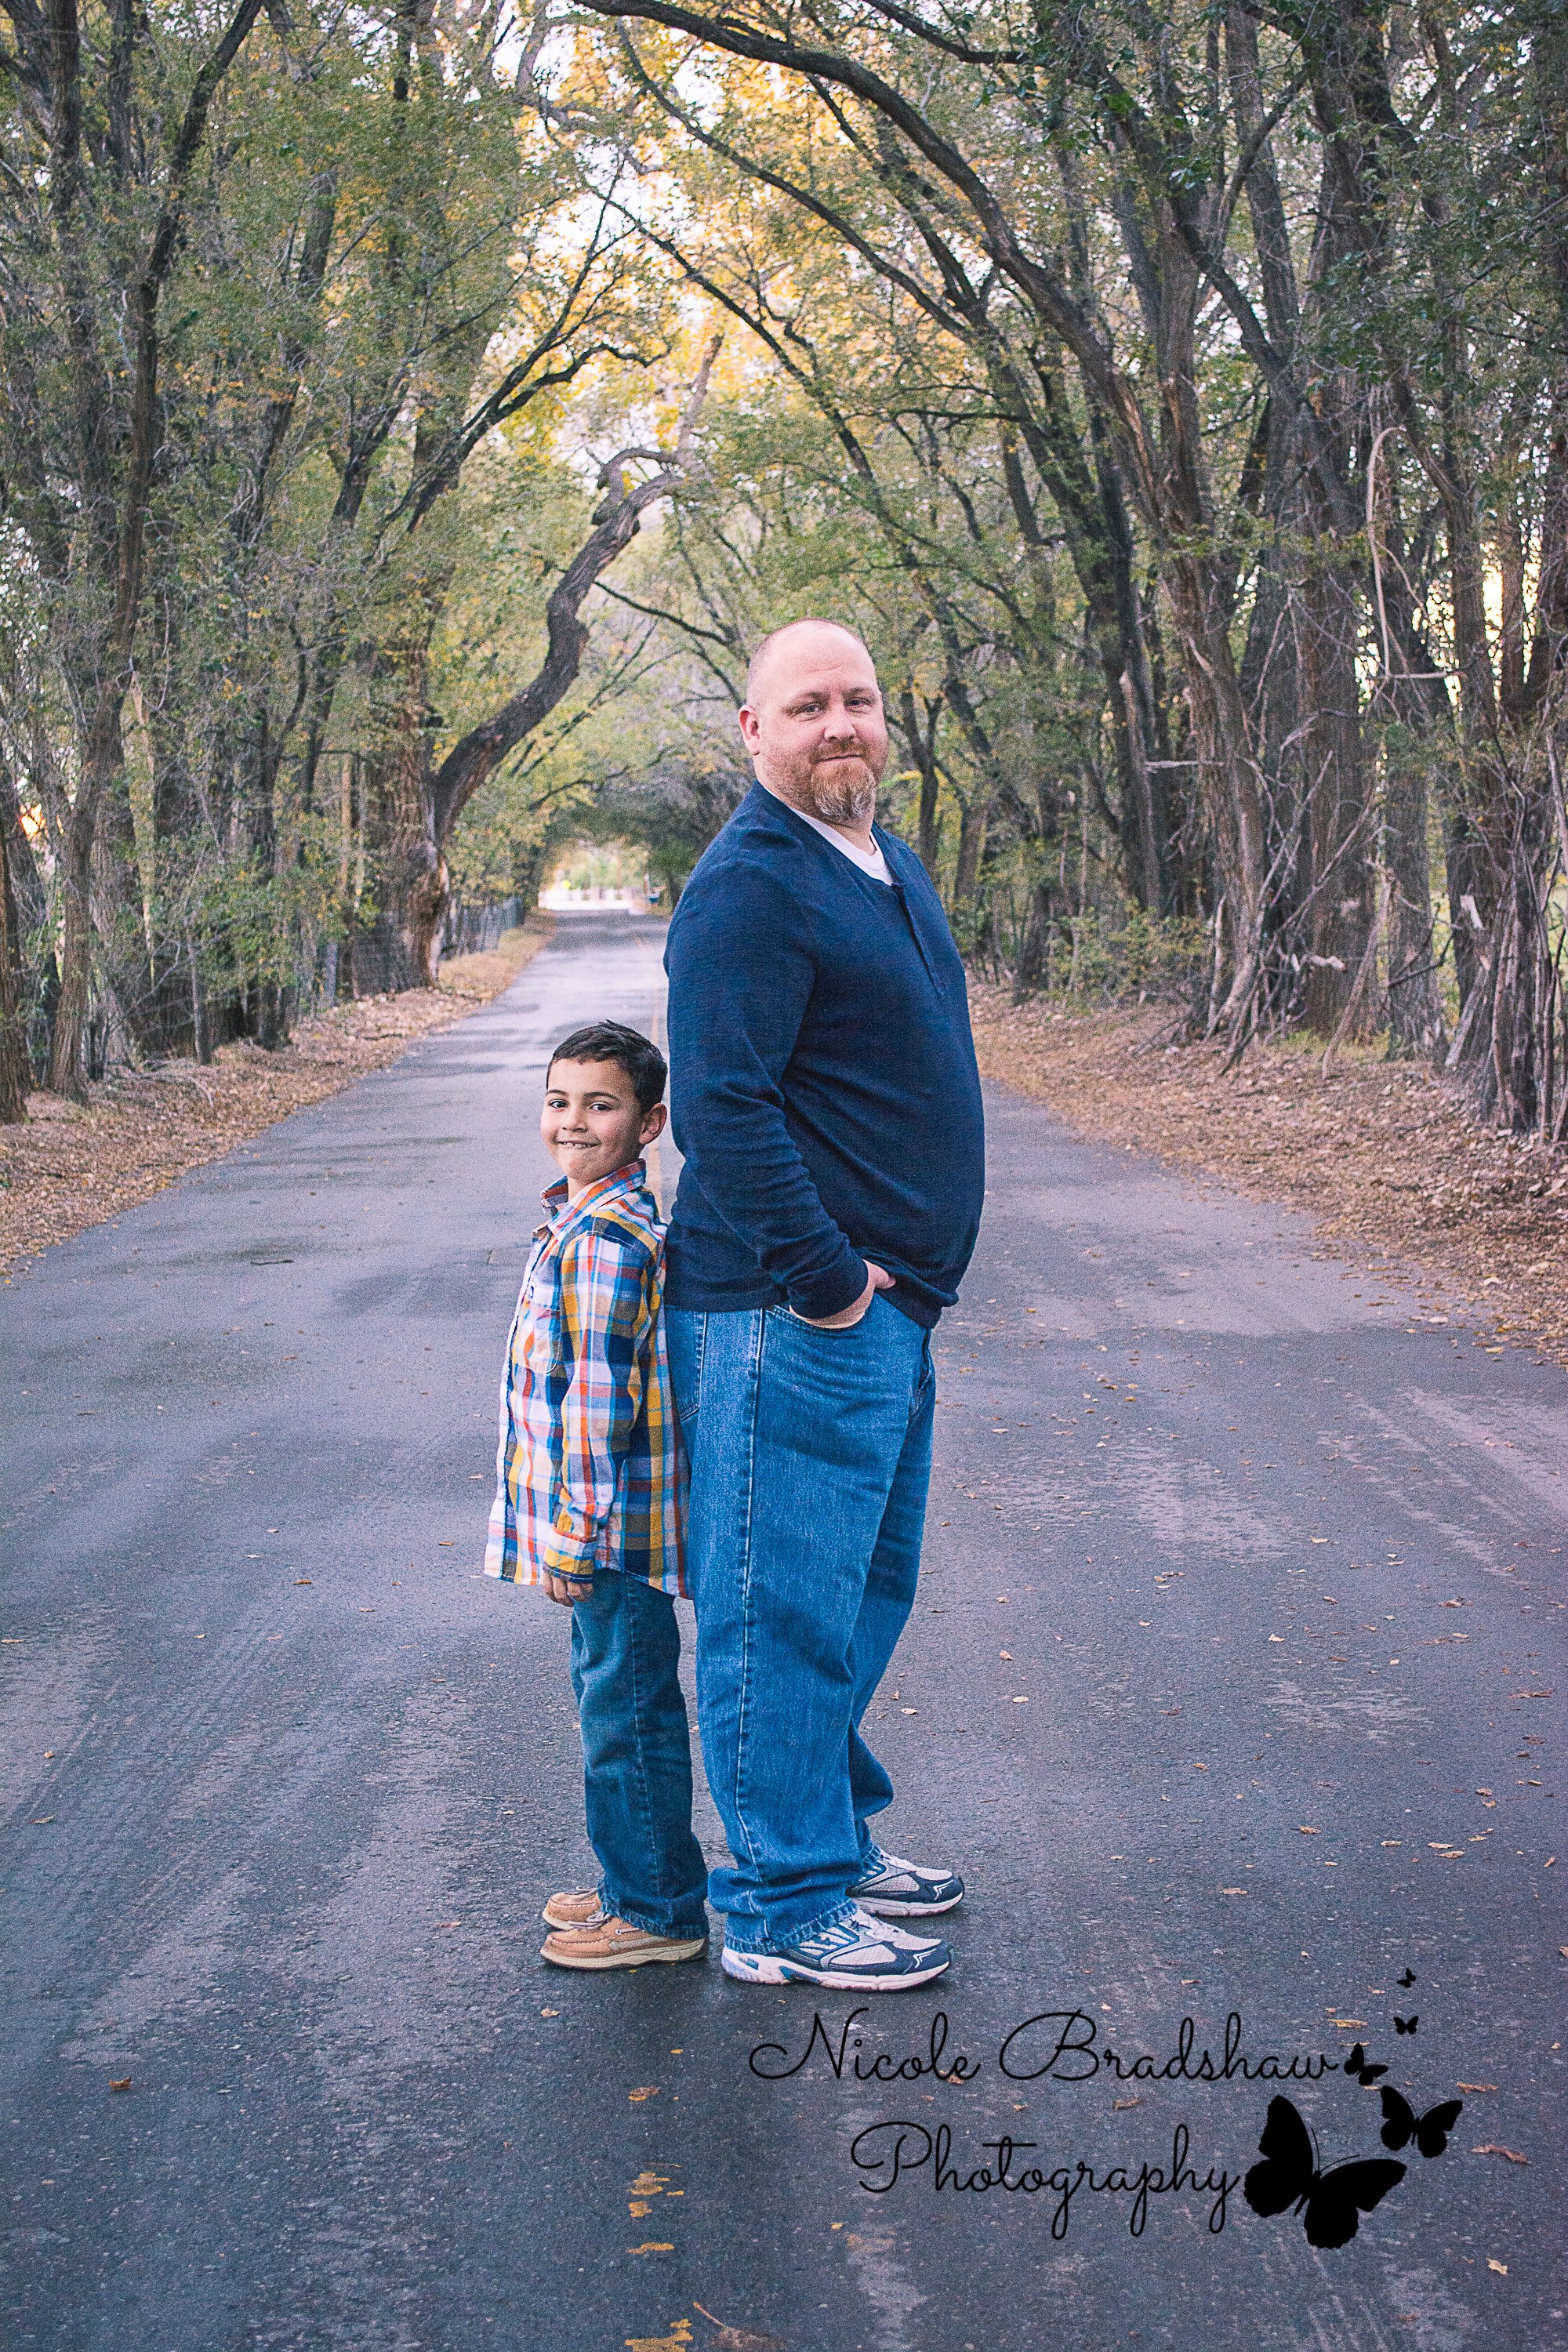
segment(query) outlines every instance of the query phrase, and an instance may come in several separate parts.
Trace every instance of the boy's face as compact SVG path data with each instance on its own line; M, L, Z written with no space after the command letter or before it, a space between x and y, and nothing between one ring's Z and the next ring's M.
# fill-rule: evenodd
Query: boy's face
M584 1189L637 1160L642 1148L662 1131L668 1115L662 1103L645 1112L638 1108L631 1078L616 1063L557 1059L549 1072L541 1124L542 1139L567 1181L568 1199L574 1199Z

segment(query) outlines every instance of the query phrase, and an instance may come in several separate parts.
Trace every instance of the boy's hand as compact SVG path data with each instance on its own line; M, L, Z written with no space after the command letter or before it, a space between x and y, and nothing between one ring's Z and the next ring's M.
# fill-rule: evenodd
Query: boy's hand
M591 1571L581 1577L570 1577L550 1572L543 1574L543 1589L552 1601L569 1606L591 1594L594 1579Z
M868 1283L859 1298L848 1307L826 1318L799 1318L813 1328L832 1330L852 1328L864 1318L877 1291L892 1288L895 1279L885 1268L868 1259Z

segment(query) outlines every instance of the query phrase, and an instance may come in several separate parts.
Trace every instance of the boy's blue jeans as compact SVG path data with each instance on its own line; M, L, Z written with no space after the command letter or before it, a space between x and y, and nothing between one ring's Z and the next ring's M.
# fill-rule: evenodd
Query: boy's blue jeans
M571 1675L581 1723L587 1830L603 1874L598 1893L605 1911L654 1934L680 1937L707 1934L705 1860L690 1828L692 1780L687 1712L678 1676L679 1640L673 1599L636 1576L601 1568L588 1595L572 1607Z
M858 1729L911 1610L919 1567L931 1447L934 1383L928 1334L879 1296L858 1325L834 1332L813 1328L782 1307L722 1313L666 1309L671 1378L692 1470L689 1554L698 1620L697 1681L704 1765L733 1860L711 1876L709 1899L726 1915L726 1939L737 1949L774 1950L851 1913L847 1894L872 1843L867 1820L892 1801L892 1783Z

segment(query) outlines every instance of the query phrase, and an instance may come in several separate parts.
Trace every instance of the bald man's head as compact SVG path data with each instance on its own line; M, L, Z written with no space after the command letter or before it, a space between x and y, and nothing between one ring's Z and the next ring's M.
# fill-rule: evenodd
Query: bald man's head
M878 787L888 756L887 730L874 666L864 642L847 626L820 619L803 619L773 632L758 646L750 667L746 701L740 713L740 726L761 784L792 805L868 841Z
M807 617L784 625L764 636L755 648L748 667L745 692L746 705L756 709L760 687L765 691L764 675L779 656L795 652L806 654L810 642L805 633L824 632L850 641L870 663L869 654L859 635L844 625L816 617Z

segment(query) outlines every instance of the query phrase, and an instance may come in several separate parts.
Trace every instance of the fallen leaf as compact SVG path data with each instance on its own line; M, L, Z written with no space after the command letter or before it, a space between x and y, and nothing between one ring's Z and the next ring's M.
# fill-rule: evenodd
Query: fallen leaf
M1306 1825L1298 1825L1301 1834L1316 1835L1321 1833L1320 1830L1316 1827Z
M1499 2087L1496 2084L1478 2083L1457 2083L1456 2087L1463 2092L1471 2093L1495 2092Z
M630 2103L641 2103L657 2095L658 2086L641 2086L630 2090L627 2095Z
M109 2087L111 2092L118 2093L128 2092L132 2087L132 2078L129 2076L122 2078L110 2080Z
M553 2008L542 2008L540 2013L543 2017L554 2017L560 2014L559 2011Z
M1493 2258L1489 2258L1488 2264L1489 2270L1504 2276L1508 2275L1508 2266Z
M312 1580L306 1578L301 1578L294 1580L296 1586L309 1586L312 1583Z
M673 2243L663 2242L645 2242L642 2245L628 2248L628 2253L638 2254L674 2251Z
M770 2336L722 2324L700 2304L694 2301L693 2306L716 2328L715 2352L785 2352L780 2340ZM836 2223L834 2229L843 2226Z
M1472 2147L1471 2153L1501 2157L1517 2165L1527 2165L1529 2160L1525 2156L1499 2144L1482 2144Z
M1133 2096L1124 2099L1113 2100L1113 2110L1122 2110L1135 2107L1141 2104L1139 2097Z

